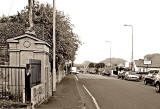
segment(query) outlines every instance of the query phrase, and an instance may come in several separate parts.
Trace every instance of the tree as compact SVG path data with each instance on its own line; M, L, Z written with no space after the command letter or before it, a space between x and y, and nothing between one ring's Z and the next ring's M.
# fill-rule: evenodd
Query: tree
M95 67L94 63L91 63L87 66L90 68L94 68Z
M103 63L98 63L94 66L98 69L99 68L104 68L105 66L105 64Z
M73 24L70 23L70 19L69 17L64 15L64 12L60 11L57 10L56 13L56 68L57 70L59 65L63 65L65 62L65 60L70 60L74 61L76 53L76 50L77 52L79 46L81 43L78 37L78 35L73 32ZM52 26L53 17L52 19L53 14L52 12L52 8L49 4L43 5L45 4L40 4L39 2L35 2L33 10L33 19L34 25L33 30L35 31L36 35L36 37L47 42L51 45L50 52L50 56L51 56L50 60L52 60L52 33L53 35ZM24 34L26 29L29 25L28 12L28 7L25 7L24 10L22 10L15 15L4 17L6 16L2 16L0 19L0 24L1 22L0 29L0 35L1 37L0 42L7 44L6 43L6 39L14 37Z

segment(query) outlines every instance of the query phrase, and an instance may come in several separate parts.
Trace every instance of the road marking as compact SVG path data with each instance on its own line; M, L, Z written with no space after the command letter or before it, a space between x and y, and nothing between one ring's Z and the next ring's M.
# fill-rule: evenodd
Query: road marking
M76 81L77 80L78 81L79 80L75 74Z
M81 102L82 104L79 106L78 107L81 107L81 109L86 109L86 106L81 93L80 93L80 87L78 86L78 77L75 75L76 80L75 80L76 86L77 87L78 93L81 99ZM77 81L76 81L77 80Z
M100 108L96 100L93 96L85 86L84 84L83 86L84 88L92 99L94 104L95 104L96 108L96 109L100 109Z

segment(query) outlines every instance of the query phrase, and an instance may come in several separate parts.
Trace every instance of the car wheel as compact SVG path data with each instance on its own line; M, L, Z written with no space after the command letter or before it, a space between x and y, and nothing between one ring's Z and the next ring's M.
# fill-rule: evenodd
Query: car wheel
M156 85L156 92L159 93L160 91L160 84L158 82Z
M146 80L144 80L144 84L147 85L148 84Z

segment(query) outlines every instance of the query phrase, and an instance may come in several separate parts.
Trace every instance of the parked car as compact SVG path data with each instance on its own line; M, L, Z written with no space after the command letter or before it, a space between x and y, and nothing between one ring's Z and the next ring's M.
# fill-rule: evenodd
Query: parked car
M83 73L84 71L83 70L79 70L79 73Z
M155 80L154 83L155 81L156 92L158 92L159 94L160 90L160 72L155 76Z
M90 68L86 70L88 71L87 72L90 74L96 74L96 69L94 68Z
M156 73L150 73L144 77L144 83L145 85L150 84L151 85L155 85L155 76L158 74Z
M124 71L122 71L118 73L118 79L120 79L121 77L122 81L125 77L125 73L127 72Z
M136 74L138 73L131 71L129 71L125 73L125 80L129 80L127 81L131 80L135 81L139 81L140 79L139 75Z
M77 71L75 72L71 72L74 74L79 74L81 72Z
M104 70L102 73L102 75L105 75L110 76L111 75L111 71L109 70Z
M96 71L89 71L90 74L96 74Z

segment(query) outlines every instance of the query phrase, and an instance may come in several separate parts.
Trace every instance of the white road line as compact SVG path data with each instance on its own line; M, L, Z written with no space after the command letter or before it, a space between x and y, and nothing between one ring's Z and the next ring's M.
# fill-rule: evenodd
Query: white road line
M78 81L79 80L75 74L76 81L77 80Z
M83 86L84 88L92 99L94 104L95 104L96 108L96 109L100 109L100 108L96 100L93 96L85 86L84 84Z

